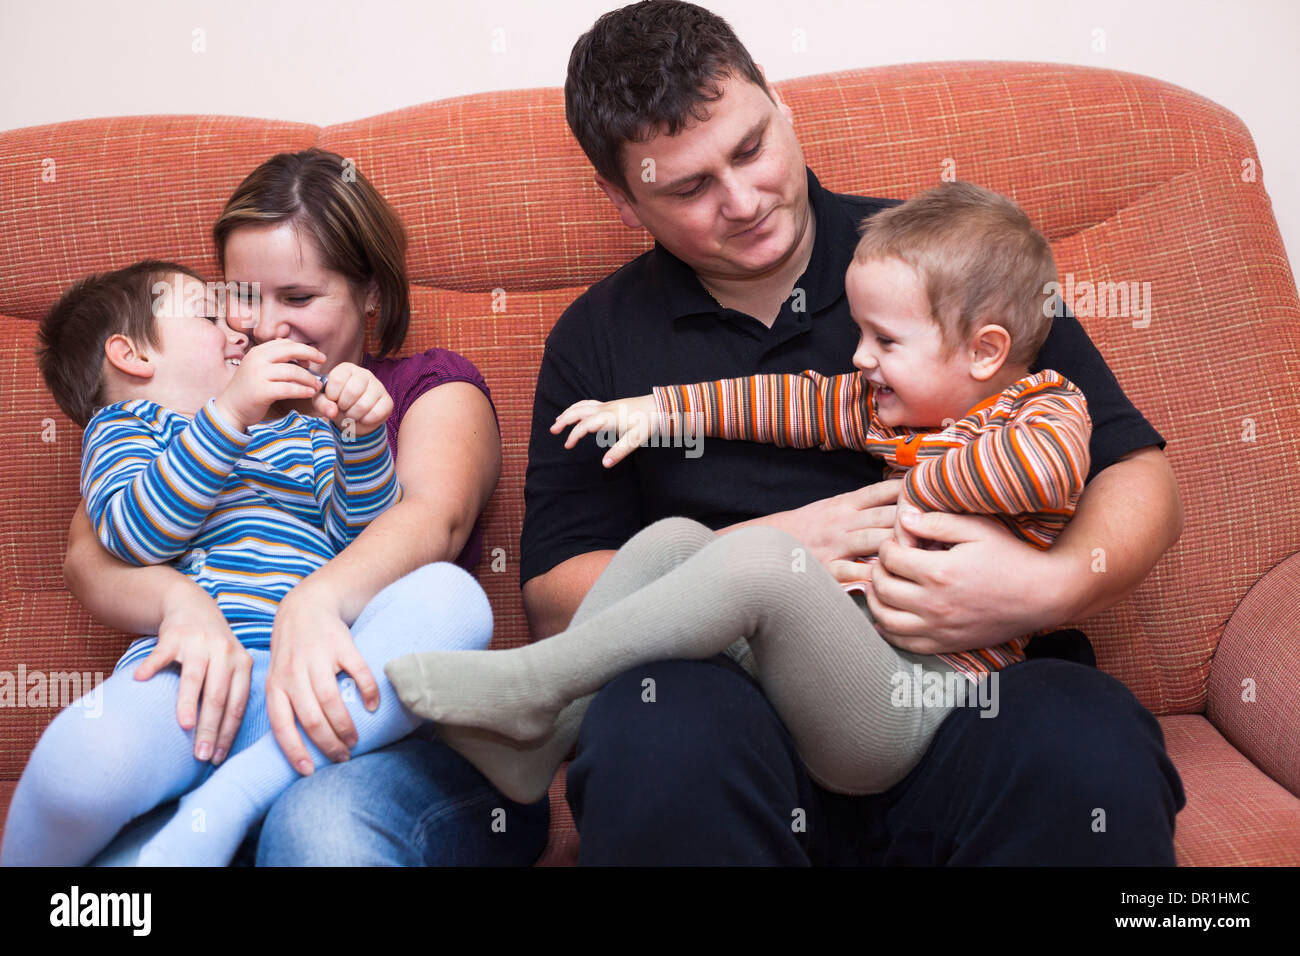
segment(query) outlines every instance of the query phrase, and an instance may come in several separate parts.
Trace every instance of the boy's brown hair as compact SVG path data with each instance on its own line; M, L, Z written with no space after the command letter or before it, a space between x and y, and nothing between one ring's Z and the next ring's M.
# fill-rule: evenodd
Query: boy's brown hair
M943 184L865 220L853 262L862 263L889 258L900 259L915 270L925 290L932 314L949 352L965 344L976 329L985 323L1003 326L1011 336L1007 366L1029 367L1050 331L1052 310L1047 307L1057 275L1052 247L1013 200L969 183L955 182Z
M60 408L74 422L83 428L104 401L104 346L110 335L121 333L138 344L159 348L154 307L157 298L152 287L179 272L202 282L200 275L181 265L157 260L145 260L118 270L89 276L75 282L40 320L36 355L41 375Z

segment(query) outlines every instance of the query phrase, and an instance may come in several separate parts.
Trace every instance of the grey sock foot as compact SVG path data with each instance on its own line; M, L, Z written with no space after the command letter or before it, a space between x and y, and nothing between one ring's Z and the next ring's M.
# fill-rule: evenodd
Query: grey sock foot
M438 735L445 743L476 767L498 791L511 800L523 804L534 803L546 794L559 767L571 751L577 737L589 698L584 698L567 707L556 720L553 732L538 742L524 744L478 728L444 725L435 728Z
M484 729L520 742L540 741L552 732L556 716L565 702L553 700L540 683L532 678L522 654L527 647L509 651L458 651L411 654L390 661L384 669L403 703L410 711L435 723Z

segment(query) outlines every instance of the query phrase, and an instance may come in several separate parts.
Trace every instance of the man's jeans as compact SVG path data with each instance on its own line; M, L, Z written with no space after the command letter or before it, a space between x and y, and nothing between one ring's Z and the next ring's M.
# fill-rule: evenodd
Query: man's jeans
M505 799L469 763L440 742L419 732L403 741L343 763L331 765L294 784L275 804L263 824L256 857L257 865L418 866L523 866L533 864L545 848L549 825L549 800L525 806Z

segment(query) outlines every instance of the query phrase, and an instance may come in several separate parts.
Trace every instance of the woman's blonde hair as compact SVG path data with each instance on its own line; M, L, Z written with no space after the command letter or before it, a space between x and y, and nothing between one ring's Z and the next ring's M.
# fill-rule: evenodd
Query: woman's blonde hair
M243 225L291 222L306 233L320 250L325 266L359 285L374 281L378 287L379 303L376 331L381 356L396 352L403 343L409 324L410 312L406 265L406 236L402 222L384 198L351 162L332 152L313 148L297 153L280 153L261 164L243 180L226 204L212 230L218 256L224 274L226 242L232 232Z

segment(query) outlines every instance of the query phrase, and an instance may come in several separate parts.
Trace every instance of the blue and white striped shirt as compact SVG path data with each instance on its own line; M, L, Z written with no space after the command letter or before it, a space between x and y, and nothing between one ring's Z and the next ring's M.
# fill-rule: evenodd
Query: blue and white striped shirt
M268 648L277 603L295 585L346 547L374 518L402 497L384 428L347 441L332 423L296 413L240 431L220 416L212 400L191 419L147 400L132 400L98 410L83 434L81 490L92 525L103 546L126 562L137 565L171 563L214 596L237 639L248 648ZM156 640L135 643L118 667L147 656Z

